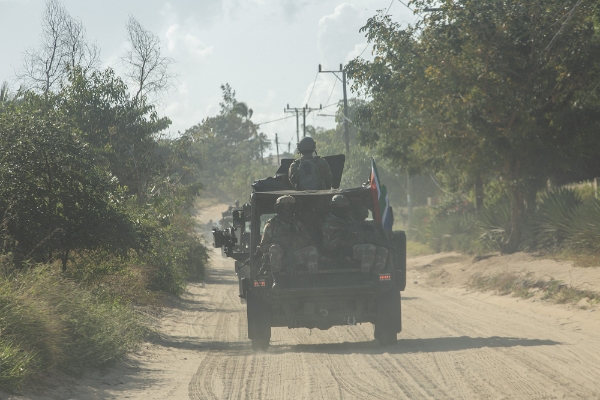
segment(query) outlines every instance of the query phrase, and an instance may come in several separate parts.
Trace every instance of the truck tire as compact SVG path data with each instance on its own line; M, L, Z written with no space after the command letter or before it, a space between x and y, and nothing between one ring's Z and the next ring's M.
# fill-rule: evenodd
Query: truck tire
M270 339L268 338L263 338L259 339L252 339L252 347L253 351L258 352L264 352L268 350L270 343Z
M252 341L252 349L255 351L265 351L269 348L271 333L271 309L270 305L262 300L262 298L251 291L247 291L247 310L248 336Z
M393 290L384 294L378 299L377 306L377 311L378 313L375 328L374 336L381 346L395 345L397 342L397 335L401 330L401 301L400 292L397 290Z

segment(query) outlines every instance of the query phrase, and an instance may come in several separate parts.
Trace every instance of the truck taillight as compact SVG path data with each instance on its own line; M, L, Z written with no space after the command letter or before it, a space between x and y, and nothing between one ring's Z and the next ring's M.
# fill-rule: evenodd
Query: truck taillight
M254 287L266 287L266 279L257 279L255 280L254 281Z
M380 274L379 276L379 280L382 281L389 281L393 278L391 278L391 274Z

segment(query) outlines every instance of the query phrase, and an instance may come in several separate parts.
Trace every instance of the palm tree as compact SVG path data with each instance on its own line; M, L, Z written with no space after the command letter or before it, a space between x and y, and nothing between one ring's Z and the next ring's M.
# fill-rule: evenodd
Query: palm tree
M22 100L23 92L22 88L18 88L20 89L15 93L11 93L10 88L8 82L4 81L0 86L0 113L10 104L14 104Z
M4 103L4 102L8 101L9 93L9 87L8 82L4 81L0 87L0 103Z

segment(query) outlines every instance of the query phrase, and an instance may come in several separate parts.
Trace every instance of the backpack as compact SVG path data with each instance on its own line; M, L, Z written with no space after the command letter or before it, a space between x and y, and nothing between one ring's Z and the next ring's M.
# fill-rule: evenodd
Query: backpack
M319 176L318 167L315 162L310 159L299 159L294 162L298 166L297 182L295 182L296 190L319 190Z

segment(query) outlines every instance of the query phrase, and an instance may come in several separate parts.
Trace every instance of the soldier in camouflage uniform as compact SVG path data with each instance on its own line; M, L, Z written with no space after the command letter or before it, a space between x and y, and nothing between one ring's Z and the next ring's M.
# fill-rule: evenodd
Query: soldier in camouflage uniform
M364 204L360 203L361 204L353 204L352 211L352 215L358 224L363 236L365 243L375 245L377 250L376 252L374 265L383 266L387 264L393 265L392 254L389 243L381 233L376 228L373 221L365 221L369 214L369 210ZM379 273L384 268L382 267L378 269ZM383 248L388 251L381 250Z
M342 263L354 260L359 261L361 270L365 273L382 271L386 264L388 257L388 249L382 246L371 244L366 232L357 221L352 218L348 199L342 195L336 195L332 197L331 206L331 213L327 216L322 228L323 234L323 245L328 252Z
M274 288L280 284L279 273L285 263L287 273L293 272L294 267L298 265L306 265L310 274L318 272L318 256L316 248L311 245L311 240L303 224L294 218L293 205L296 203L294 197L286 195L279 197L276 201L275 209L278 214L266 223L260 245L260 251L268 257L274 281Z
M294 161L290 166L288 174L289 180L295 190L320 190L331 189L332 185L332 174L329 163L324 159L312 153L316 153L316 142L310 137L304 137L297 145L298 152L301 154L301 158Z

